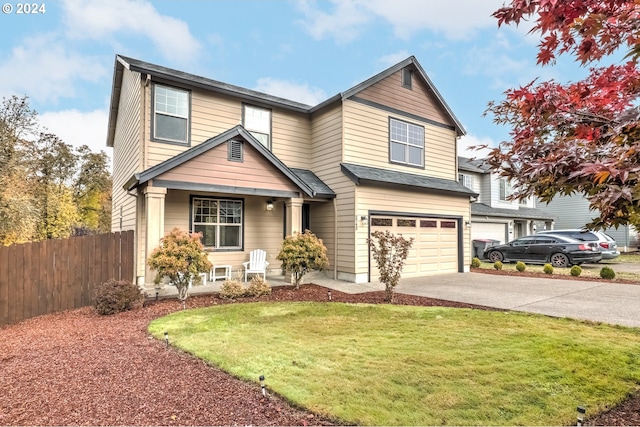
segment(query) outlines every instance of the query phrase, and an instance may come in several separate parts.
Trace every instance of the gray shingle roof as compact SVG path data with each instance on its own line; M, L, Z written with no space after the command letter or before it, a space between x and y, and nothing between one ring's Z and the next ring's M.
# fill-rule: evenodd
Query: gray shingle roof
M435 190L455 193L462 195L477 197L479 195L471 190L454 180L449 180L389 170L346 163L342 163L341 168L344 173L357 184L368 181L379 183L387 183L399 185L403 185L431 190Z
M307 184L311 189L315 191L315 196L320 197L335 198L336 196L335 192L319 178L315 174L309 170L296 168L289 168L293 173L298 176L299 179Z
M484 174L489 173L489 167L485 164L483 159L472 159L464 157L458 156L458 169L460 170Z
M502 217L518 219L539 220L551 221L556 219L555 217L544 212L538 209L525 207L520 207L517 209L512 209L494 208L482 203L471 203L471 215L487 216Z

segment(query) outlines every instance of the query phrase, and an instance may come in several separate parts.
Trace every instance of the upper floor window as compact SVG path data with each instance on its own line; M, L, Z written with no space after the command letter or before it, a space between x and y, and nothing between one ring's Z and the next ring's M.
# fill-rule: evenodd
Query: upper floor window
M243 202L240 200L231 200L200 197L192 197L192 228L195 233L202 233L202 242L205 247L217 249L242 249Z
M400 163L420 167L424 167L424 128L419 126L391 118L390 121L390 160L394 163Z
M413 73L412 70L408 69L409 68L404 68L402 71L402 86L406 88L411 89L412 87L412 77Z
M153 139L179 143L188 144L189 140L189 92L187 91L157 84L154 87L153 122Z
M271 149L271 110L248 105L244 105L243 119L245 128L259 141L268 149Z
M474 188L473 187L473 176L471 175L463 174L461 173L457 176L459 177L458 179L461 184L470 189Z
M499 182L499 200L503 201L507 201L507 198L513 193L511 184L507 179L503 178L501 178Z

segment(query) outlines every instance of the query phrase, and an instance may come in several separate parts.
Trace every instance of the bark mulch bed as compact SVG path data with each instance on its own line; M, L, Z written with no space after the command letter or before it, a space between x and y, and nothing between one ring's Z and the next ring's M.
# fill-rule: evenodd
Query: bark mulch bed
M90 307L42 316L0 329L0 425L334 425L340 423L294 407L279 397L269 394L264 399L258 384L241 381L184 353L150 337L145 329L152 319L183 309L182 304L175 300L153 301L141 309L110 316L100 316ZM594 425L640 425L640 398L634 396L617 408L590 421ZM314 285L303 285L298 291L288 287L275 288L271 296L260 300L287 301L327 301L327 289ZM400 294L395 294L393 303L410 305L485 308L473 305ZM352 295L332 291L332 301L383 303L383 291ZM186 306L192 308L228 303L215 295L191 297Z
M640 284L639 282L635 280L616 278L608 280L597 277L577 276L553 274L547 274L538 272L524 271L522 272L510 270L498 270L491 268L471 268L471 271L475 273L514 276L538 278L564 280L588 281L597 282L606 282L637 285Z

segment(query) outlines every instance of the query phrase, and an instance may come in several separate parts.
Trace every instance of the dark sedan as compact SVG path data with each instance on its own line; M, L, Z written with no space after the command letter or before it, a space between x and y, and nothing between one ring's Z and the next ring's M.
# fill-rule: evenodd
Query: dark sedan
M555 267L565 267L600 261L602 257L602 252L593 249L587 243L569 237L546 235L536 235L519 238L505 244L488 247L484 252L484 257L493 262L499 261L508 262L522 261L526 263L537 264L551 263Z

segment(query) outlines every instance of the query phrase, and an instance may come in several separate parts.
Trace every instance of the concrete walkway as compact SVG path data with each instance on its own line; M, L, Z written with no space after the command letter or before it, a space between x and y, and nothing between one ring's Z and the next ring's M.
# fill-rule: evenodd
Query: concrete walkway
M402 293L518 311L542 314L557 317L564 317L636 327L640 327L640 285L510 276L475 273L448 274L402 279L396 289L397 293ZM311 283L347 293L357 293L384 290L380 283L370 283L358 284L329 279L320 272L309 277L305 276L305 283ZM191 294L218 292L221 281L214 284L194 287ZM273 277L267 277L272 286L279 286L288 284Z

